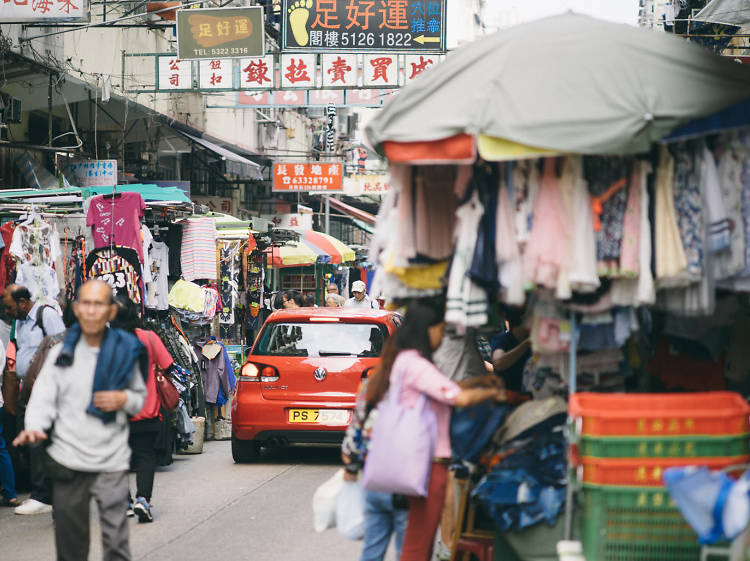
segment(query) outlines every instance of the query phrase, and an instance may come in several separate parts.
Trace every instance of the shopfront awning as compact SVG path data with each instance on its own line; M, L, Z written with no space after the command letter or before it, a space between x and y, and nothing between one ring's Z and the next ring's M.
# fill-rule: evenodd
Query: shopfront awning
M227 172L246 177L260 180L263 178L261 172L262 166L219 145L200 137L189 134L178 129L175 129L190 140L213 152L227 161Z
M365 222L371 225L374 225L376 221L376 217L370 213L366 212L332 197L330 197L329 200L330 205L341 212L354 218Z
M287 267L315 265L318 261L318 254L303 242L292 242L279 247L272 247L266 250L267 260L268 267Z
M306 230L303 235L305 242L318 248L330 256L330 263L335 264L339 264L355 261L355 252L339 240L330 235L310 230Z
M191 201L183 190L177 187L163 187L153 184L126 184L116 186L117 192L136 192L142 195L145 202L179 203L186 203L190 205ZM79 189L86 199L93 196L113 193L113 187L87 187Z

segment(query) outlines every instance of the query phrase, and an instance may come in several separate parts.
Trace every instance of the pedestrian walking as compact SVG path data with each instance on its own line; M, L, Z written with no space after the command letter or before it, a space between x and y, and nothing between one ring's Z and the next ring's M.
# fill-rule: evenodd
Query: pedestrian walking
M391 371L402 371L400 401L406 407L414 406L420 394L424 394L435 415L437 426L437 437L430 474L427 497L409 497L408 521L400 561L427 561L431 558L434 540L443 508L448 476L448 466L452 455L449 432L451 406L467 407L489 400L505 401L506 395L499 378L493 375L473 377L456 383L441 373L432 362L432 354L440 345L444 332L443 307L433 300L427 301L414 300L409 305L403 323L385 343L380 361L368 383L366 394L366 400L369 407L376 407L389 389ZM401 457L393 461L404 461Z
M136 490L135 501L129 492L127 510L128 516L137 516L139 521L143 523L154 521L151 502L157 461L156 443L163 421L160 410L160 401L156 385L156 370L166 371L173 365L173 359L157 334L141 328L142 322L135 304L125 296L117 296L116 301L118 308L117 315L112 326L133 333L146 348L148 353L148 376L146 382L147 393L144 405L140 412L130 420L129 444L132 452L131 467L136 473Z
M31 301L31 294L27 287L11 283L3 294L3 306L6 316L15 321L16 373L22 385L16 407L17 417L14 421L13 436L24 429L24 413L40 365L39 361L32 367L35 358L40 348L49 349L51 340L42 345L45 337L55 337L65 332L65 325L61 316L51 305ZM46 514L52 511L51 501L51 485L44 473L42 462L42 450L38 447L29 447L23 451L28 462L31 490L30 497L14 510L15 514L22 515Z
M365 517L361 561L383 561L393 535L397 560L400 556L407 524L408 505L404 496L365 489ZM347 429L342 445L342 459L345 464L344 480L356 482L366 460L367 449L372 428L377 420L377 409L368 407L365 397L366 393L367 381L365 381L358 395L351 422Z
M326 307L336 308L342 306L341 301L341 297L337 294L332 294L328 293L326 297L325 302Z
M13 466L11 460L3 434L3 415L4 403L2 393L0 391L0 506L5 506L16 507L20 505L15 488L15 476ZM0 344L0 378L2 378L2 373L4 369L6 360L5 353L5 349ZM2 380L0 379L0 388L2 385Z
M98 280L90 280L81 287L73 309L78 322L69 329L63 342L52 348L35 384L26 413L26 428L15 438L14 445L37 444L50 440L44 459L48 474L53 483L52 496L54 511L55 537L58 561L79 561L87 558L90 538L90 498L96 499L102 530L103 558L107 561L130 561L129 533L125 509L128 493L128 470L130 457L127 416L136 414L142 409L146 394L145 378L148 368L147 351L133 334L107 327L117 314L110 285Z
M353 282L351 291L353 296L347 300L344 305L346 307L355 307L377 309L380 307L377 301L366 293L366 286L364 282L360 280Z

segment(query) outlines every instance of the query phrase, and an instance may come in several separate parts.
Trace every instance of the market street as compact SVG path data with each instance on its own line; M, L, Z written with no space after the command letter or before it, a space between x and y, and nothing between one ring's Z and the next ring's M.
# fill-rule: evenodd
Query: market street
M232 462L229 441L205 442L203 454L192 456L176 456L173 464L157 471L154 494L154 524L141 524L131 518L131 549L134 561L213 559L228 561L260 560L307 561L325 551L325 559L354 560L359 557L360 543L344 539L334 529L318 534L313 531L311 501L315 488L326 480L338 466L338 450L333 448L297 448L267 455L261 463L240 465ZM51 515L15 516L12 509L0 509L0 541L3 545L2 561L40 561L54 559L53 527ZM98 519L94 514L90 559L101 559Z

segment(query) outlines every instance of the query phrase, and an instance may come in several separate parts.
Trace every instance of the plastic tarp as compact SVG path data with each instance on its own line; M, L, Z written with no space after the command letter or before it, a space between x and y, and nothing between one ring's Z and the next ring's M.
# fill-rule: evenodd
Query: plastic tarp
M365 128L370 143L382 153L388 154L386 143L422 143L466 135L476 138L480 134L539 149L588 154L631 154L644 152L680 125L717 112L750 97L750 69L672 35L626 25L601 21L587 16L569 13L502 30L454 51L443 61L403 88Z
M750 22L750 0L712 0L692 18L698 21L704 21L729 25L736 25L742 27L747 26Z
M183 190L177 187L163 187L152 184L128 184L116 186L117 192L136 192L140 194L146 202L162 202L185 203L190 203L190 200ZM109 194L113 192L113 187L89 187L80 189L85 198L103 194Z

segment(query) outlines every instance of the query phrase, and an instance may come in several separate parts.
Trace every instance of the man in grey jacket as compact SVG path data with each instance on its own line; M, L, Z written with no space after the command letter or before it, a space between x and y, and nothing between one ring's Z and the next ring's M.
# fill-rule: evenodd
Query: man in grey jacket
M57 555L58 561L78 561L87 558L89 547L89 505L91 496L97 500L101 521L104 559L108 561L130 561L129 536L125 507L128 497L128 472L130 456L127 415L136 415L144 404L146 388L137 358L142 356L142 346L127 333L109 329L106 324L115 317L117 311L109 284L94 279L81 287L74 309L78 324L73 326L63 342L52 348L35 384L26 412L25 429L14 441L14 445L36 444L47 439L47 431L51 431L47 454L48 470L53 483L53 501ZM134 350L132 362L123 366L121 359L113 360L116 352L112 343L116 338L118 347L126 346ZM109 373L126 369L126 374L113 381ZM104 389L115 383L120 384L121 389ZM71 337L71 332L77 333L80 338ZM100 360L108 362L97 367ZM67 361L61 360L67 352Z

